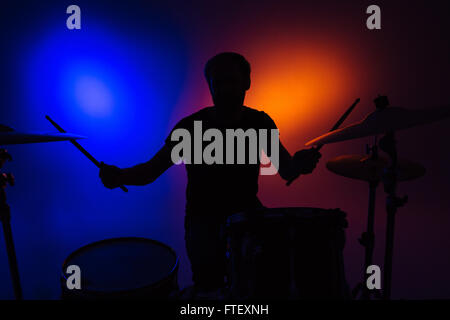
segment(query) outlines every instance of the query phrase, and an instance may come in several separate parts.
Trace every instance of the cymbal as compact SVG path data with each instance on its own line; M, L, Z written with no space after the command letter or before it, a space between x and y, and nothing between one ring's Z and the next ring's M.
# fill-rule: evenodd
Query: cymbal
M327 169L336 174L346 177L359 180L368 181L381 181L383 170L390 165L387 157L379 155L377 159L371 159L369 155L363 155L356 154L352 155L345 155L339 156L328 161L326 164ZM398 174L397 181L403 181L412 180L420 177L425 174L425 168L418 163L403 159L399 159L397 166Z
M332 131L318 137L306 143L307 146L333 143L348 140L386 133L390 131L396 131L434 122L445 118L450 117L450 106L430 109L407 109L399 107L388 107L384 109L378 109L370 114L363 120L343 128Z
M13 131L0 131L0 145L10 145L32 143L53 142L60 141L71 140L84 139L85 137L68 133L41 133L19 132ZM5 128L4 126L1 127Z

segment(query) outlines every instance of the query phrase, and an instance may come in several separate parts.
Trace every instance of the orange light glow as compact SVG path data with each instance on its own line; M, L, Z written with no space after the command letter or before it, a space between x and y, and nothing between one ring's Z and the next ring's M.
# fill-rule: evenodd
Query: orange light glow
M321 122L326 124L331 120L344 98L350 94L354 84L349 76L350 70L348 59L340 59L339 50L332 51L329 47L294 47L290 44L286 44L253 56L248 57L252 65L252 86L248 93L246 104L265 111L273 118L285 137L294 134L299 135L298 127L310 127Z

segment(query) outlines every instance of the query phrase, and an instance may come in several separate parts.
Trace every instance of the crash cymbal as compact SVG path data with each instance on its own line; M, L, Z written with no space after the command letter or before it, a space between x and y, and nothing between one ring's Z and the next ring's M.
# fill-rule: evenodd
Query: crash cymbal
M389 161L387 157L379 156L376 160L367 155L362 155L356 154L354 155L347 155L339 156L327 162L326 167L331 171L341 176L364 181L377 181L381 180L382 174L384 169L389 166ZM397 180L402 181L412 180L420 177L425 174L425 168L420 164L404 159L399 159L397 166L398 175Z
M364 120L340 129L335 130L318 137L306 143L306 146L327 144L337 142L386 133L390 131L394 131L401 130L424 124L431 123L445 118L450 117L450 106L430 109L418 109L414 110L397 107L388 107L384 109L378 109L367 116Z
M0 145L9 145L20 144L33 143L52 142L70 140L84 139L85 137L68 133L32 133L28 132L6 131L0 131ZM1 127L5 128L4 126Z

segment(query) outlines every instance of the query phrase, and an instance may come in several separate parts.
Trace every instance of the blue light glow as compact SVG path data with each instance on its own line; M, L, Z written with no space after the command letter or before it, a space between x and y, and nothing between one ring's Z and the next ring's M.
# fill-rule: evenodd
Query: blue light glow
M176 29L165 24L166 20L156 21L143 15L138 26L124 18L113 27L96 15L94 21L85 15L82 30L69 31L58 15L52 16L45 3L37 8L39 14L30 14L29 24L20 26L4 54L7 61L10 90L5 90L3 95L10 109L9 116L4 122L19 130L56 131L44 117L47 113L66 130L89 137L79 142L100 161L124 167L147 161L161 146L170 129L169 118L177 103L183 87L187 63L185 49ZM72 250L91 241L118 236L140 236L162 240L170 233L164 224L174 211L167 208L173 205L167 198L170 186L168 175L164 175L153 184L145 188L133 188L126 194L120 190L109 190L103 187L98 177L98 169L68 142L11 147L15 160L9 167L17 177L17 184L8 194L8 200L16 214L13 223L19 266L36 266L20 269L24 282L24 296L30 298L57 298L59 293L58 277L62 261ZM7 283L0 291L0 297L11 297L11 288ZM10 278L2 272L7 258L0 256L1 282ZM87 12L93 12L87 1L83 8ZM48 25L41 25L42 20L49 21Z
M88 114L97 117L101 117L109 115L111 113L113 106L113 97L111 92L107 86L103 82L96 78L88 75L79 78L75 84L75 93L76 99L83 110Z

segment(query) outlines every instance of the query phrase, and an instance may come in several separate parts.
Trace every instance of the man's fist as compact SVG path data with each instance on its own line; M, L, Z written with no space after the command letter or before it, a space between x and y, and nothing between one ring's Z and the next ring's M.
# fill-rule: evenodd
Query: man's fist
M123 184L121 181L122 169L112 165L108 165L102 162L101 163L99 175L100 178L105 187L111 189L116 188Z
M313 148L309 149L306 149L296 152L293 158L294 162L294 166L295 170L301 174L308 174L312 172L315 168L321 156L320 152Z

